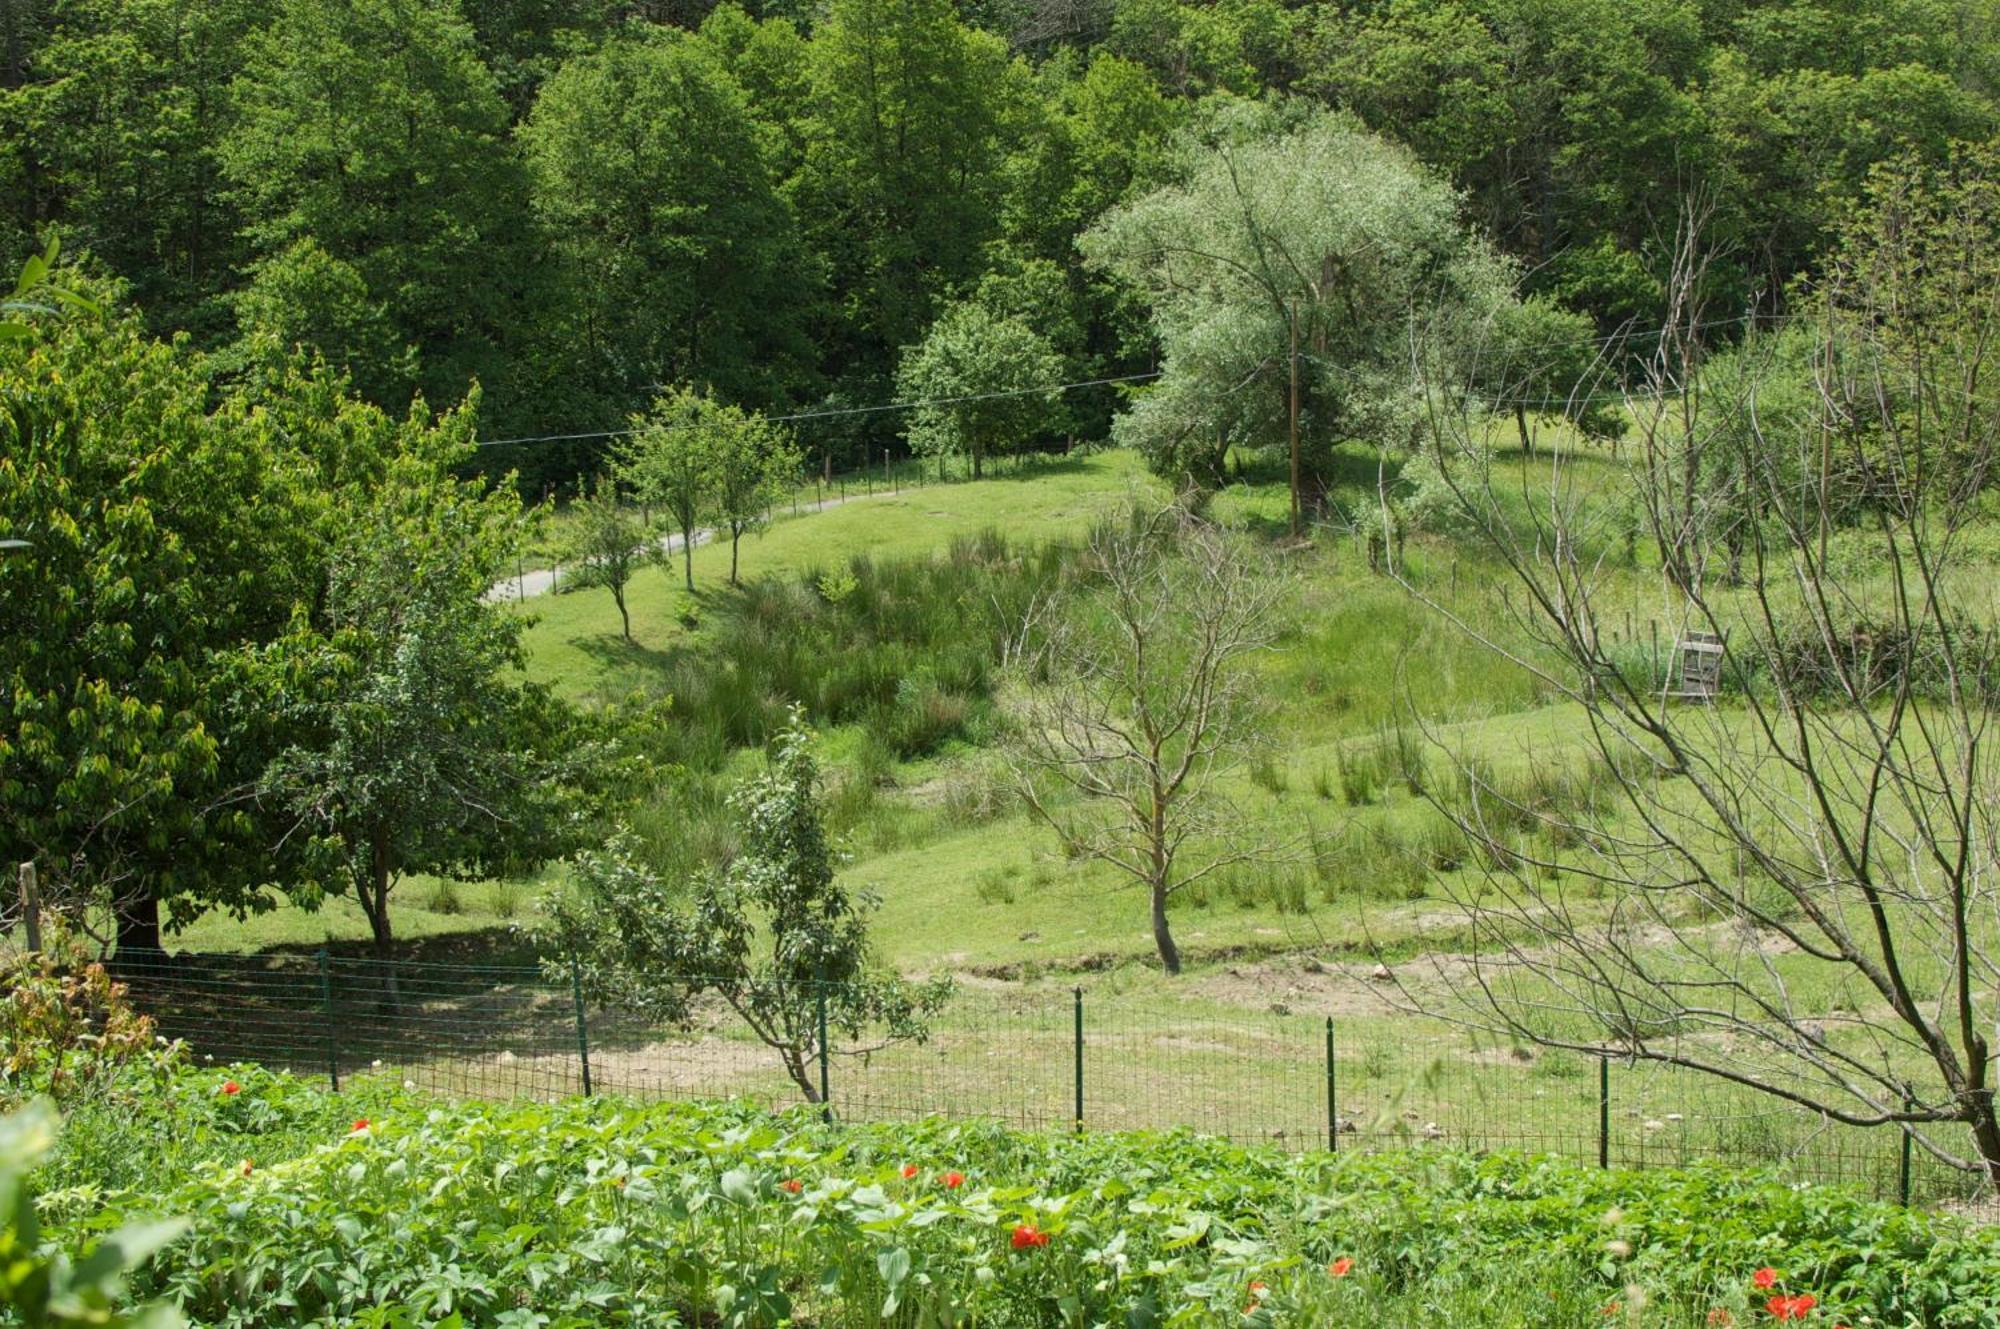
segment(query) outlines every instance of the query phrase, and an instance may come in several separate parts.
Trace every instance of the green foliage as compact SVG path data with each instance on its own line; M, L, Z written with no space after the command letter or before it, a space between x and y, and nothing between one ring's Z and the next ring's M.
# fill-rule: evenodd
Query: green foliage
M550 902L550 935L561 957L551 967L576 972L590 995L681 1025L692 1024L695 1003L706 993L720 997L777 1056L808 1101L821 1101L813 1069L832 1030L857 1038L864 1026L884 1025L886 1041L922 1040L952 987L948 975L917 986L871 970L867 919L874 903L835 882L836 851L826 835L820 801L819 774L803 709L795 707L787 727L776 736L769 770L732 793L728 807L742 821L738 851L725 868L704 873L686 887L690 900L681 906L668 885L633 860L630 841L616 838L601 852L579 855L574 888Z
M456 1106L370 1088L344 1098L280 1077L239 1075L240 1094L222 1098L216 1073L189 1074L159 1111L88 1124L152 1160L103 1218L78 1216L75 1198L55 1205L60 1237L159 1209L190 1215L193 1227L142 1276L145 1291L170 1296L196 1321L223 1326L417 1324L460 1315L465 1323L709 1322L767 1329L787 1320L833 1326L975 1322L1012 1328L1065 1322L1214 1327L1259 1324L1500 1325L1572 1329L1620 1301L1616 1324L1699 1329L1718 1308L1742 1325L1764 1315L1753 1270L1774 1267L1781 1292L1816 1296L1815 1322L1978 1326L2000 1313L2000 1248L1990 1230L1749 1174L1714 1169L1605 1171L1550 1160L1438 1150L1290 1154L1193 1135L1019 1133L988 1125L821 1123L806 1112L770 1116L738 1104L636 1106L611 1100ZM246 1299L238 1271L254 1267L278 1295ZM62 1150L107 1148L72 1131ZM246 1176L235 1159L254 1150L259 1161Z
M947 0L833 0L816 23L809 48L810 98L797 194L809 241L828 266L833 303L846 312L844 353L835 362L844 377L861 383L886 381L896 349L915 341L947 289L979 275L983 244L993 235L1002 192L1001 172L1027 86L1024 69L1009 60L1004 41L961 25Z
M98 1329L175 1329L184 1322L178 1314L162 1305L127 1314L117 1310L125 1278L184 1232L186 1224L177 1220L134 1221L101 1236L79 1261L43 1249L35 1194L26 1181L29 1173L54 1146L58 1125L53 1107L40 1099L19 1112L0 1118L0 1225L0 1310L12 1321L36 1329L94 1326Z
M537 324L536 373L554 398L542 407L554 423L622 415L658 383L700 382L726 401L772 404L812 372L812 353L801 319L816 283L790 210L775 190L744 96L706 45L690 35L635 30L564 63L542 89L520 134L536 213L555 247L556 265L546 274L553 301Z
M389 459L382 485L340 513L340 553L331 567L324 627L300 618L284 638L252 656L273 706L288 715L297 733L261 777L263 794L286 809L308 835L334 888L351 892L372 924L378 949L386 953L391 939L388 898L396 882L410 872L477 877L525 869L564 852L575 832L583 779L573 719L538 686L518 684L522 621L485 597L520 535L518 499L453 475L464 454L470 416L462 412L429 429L421 414L413 418L412 445Z
M523 234L520 171L506 144L507 112L469 29L452 0L360 0L331 7L312 0L289 0L249 39L231 99L235 117L217 153L255 254L240 311L246 358L260 358L302 339L351 372L363 392L400 413L415 390L444 403L458 400L475 377L493 377L519 265L508 259Z
M1047 340L1022 318L996 315L977 301L953 305L935 322L921 343L905 350L897 377L898 394L906 400L933 402L910 412L909 438L913 451L927 456L960 455L969 458L974 478L980 477L986 456L1024 446L1034 435L1050 430L1060 408L1057 394L1035 391L1060 383L1064 365Z
M562 559L571 569L564 579L564 588L602 587L611 591L619 611L624 637L631 639L630 615L626 605L626 587L633 573L657 554L648 525L621 500L615 483L599 478L593 482L589 492L573 504Z
M1354 437L1397 447L1411 437L1416 409L1408 370L1412 336L1427 332L1448 342L1460 324L1480 324L1508 299L1509 273L1460 223L1450 187L1399 148L1342 115L1238 107L1216 117L1206 140L1191 143L1180 182L1112 211L1080 241L1093 263L1142 286L1150 301L1165 372L1118 421L1113 436L1144 451L1157 471L1181 481L1218 484L1230 445L1261 447L1285 438L1293 328L1296 323L1302 442L1311 463L1324 466L1334 445ZM1423 327L1411 329L1411 310L1426 311Z
M201 366L183 349L147 340L129 316L39 320L36 334L0 343L0 531L31 546L0 554L0 670L9 720L0 744L0 851L8 861L39 860L54 892L243 908L274 875L267 824L231 793L252 782L275 749L264 718L237 706L240 681L224 659L242 644L270 640L284 630L294 605L311 603L319 556L314 496L303 487L304 458L239 400L215 410Z

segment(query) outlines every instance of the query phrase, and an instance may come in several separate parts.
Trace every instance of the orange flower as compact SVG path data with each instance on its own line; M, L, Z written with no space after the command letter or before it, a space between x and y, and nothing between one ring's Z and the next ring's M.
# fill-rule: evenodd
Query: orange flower
M359 1133L370 1129L370 1120L364 1117L355 1119L351 1127L350 1133Z
M1780 1321L1795 1320L1804 1320L1810 1311L1816 1304L1816 1298L1810 1294L1800 1294L1796 1296L1775 1295L1767 1301L1766 1308L1773 1317Z
M241 1087L235 1080L227 1080L220 1087L220 1092L225 1096L235 1096L240 1092Z
M956 1170L943 1173L939 1179L942 1185L949 1189L959 1188L965 1180L964 1174Z
M1709 1311L1706 1318L1706 1323L1719 1329L1726 1329L1734 1323L1732 1314L1725 1308L1717 1307Z
M1348 1276L1353 1266L1353 1261L1351 1257L1342 1256L1337 1258L1328 1265L1328 1271L1331 1276L1338 1278Z
M242 1160L240 1167L240 1174L247 1177L253 1173L254 1167L251 1159L246 1158Z
M915 1177L919 1173L919 1168L914 1164L905 1164L900 1170L900 1175L907 1180Z
M1766 1266L1758 1269L1752 1274L1752 1281L1755 1286L1761 1289L1769 1289L1775 1287L1778 1277L1778 1273L1774 1268Z
M1016 1250L1044 1247L1049 1243L1049 1235L1035 1228L1032 1224L1025 1223L1015 1227L1011 1235L1011 1245Z

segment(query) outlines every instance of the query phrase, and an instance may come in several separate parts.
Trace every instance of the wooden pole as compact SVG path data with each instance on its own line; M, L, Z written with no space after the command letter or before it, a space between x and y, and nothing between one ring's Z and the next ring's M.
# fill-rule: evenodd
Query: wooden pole
M1299 402L1298 363L1298 330L1296 300L1289 308L1290 349L1289 364L1290 374L1289 403L1291 530L1291 535L1296 539L1301 533L1300 456L1298 429Z
M40 910L41 906L36 865L31 861L19 863L18 876L20 899L23 917L26 948L29 953L39 953L42 948Z

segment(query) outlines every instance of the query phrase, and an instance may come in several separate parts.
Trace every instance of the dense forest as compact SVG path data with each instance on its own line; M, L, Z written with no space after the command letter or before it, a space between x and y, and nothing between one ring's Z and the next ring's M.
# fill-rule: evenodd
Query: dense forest
M1437 189L1396 188L1399 235L1449 217L1478 243L1441 261L1490 269L1462 280L1508 284L1560 342L1658 327L1682 218L1703 219L1707 309L1737 319L1780 310L1876 167L1912 155L1936 164L2000 129L2000 9L1982 0L1407 0L1286 5L1275 0L841 0L708 5L702 0L21 0L0 16L0 255L16 263L54 234L137 307L156 336L186 332L219 387L271 377L298 345L321 352L367 399L399 415L417 393L441 409L480 384L482 441L613 430L665 385L694 385L743 408L795 416L804 455L836 466L903 446L920 417L838 412L997 381L963 360L1011 344L1012 385L1126 379L1201 359L1227 324L1147 322L1147 298L1180 277L1147 260L1132 235L1215 217L1229 188L1364 192L1371 172L1417 171ZM1072 392L1007 425L1015 438L1103 437L1135 381ZM531 495L597 468L601 439L483 448L489 472L518 471ZM1281 406L1278 365L1256 411L1191 422L1170 381L1129 425L1242 442ZM1365 319L1331 299L1314 349ZM1393 142L1363 162L1352 151L1364 125ZM1213 152L1227 142L1266 143L1258 159ZM1307 424L1323 441L1339 429L1326 411Z

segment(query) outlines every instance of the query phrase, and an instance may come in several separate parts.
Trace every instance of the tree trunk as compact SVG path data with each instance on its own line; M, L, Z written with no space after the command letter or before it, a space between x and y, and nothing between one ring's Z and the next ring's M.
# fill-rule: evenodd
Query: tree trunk
M614 584L613 589L614 599L621 616L622 629L624 638L628 641L632 640L629 616L622 584Z
M1523 455L1532 458L1535 454L1533 439L1529 427L1524 404L1516 402L1515 413Z
M733 587L738 586L738 550L740 542L740 528L732 524L731 533L731 560L729 578L729 584Z
M1156 884L1152 889L1151 910L1153 931L1157 948L1167 975L1178 975L1182 968L1181 956L1170 930L1167 912L1167 892L1163 885Z
M158 900L149 890L142 894L122 898L115 904L116 924L115 956L119 964L130 962L142 965L157 963L163 956Z
M683 527L683 540L684 570L685 588L691 593L695 590L692 578L691 556L694 539L694 531L692 527Z
M972 471L972 478L976 480L983 478L983 452L979 449L974 447L971 451Z
M803 1047L787 1047L782 1054L788 1075L800 1089L806 1103L816 1105L821 1103L818 1087L812 1075L812 1066L808 1063Z
M390 858L386 839L378 835L372 846L368 880L361 888L363 911L370 925L374 951L384 967L384 990L387 1002L392 1007L400 1003L399 987L394 966L392 924L389 913L388 900L391 888Z

